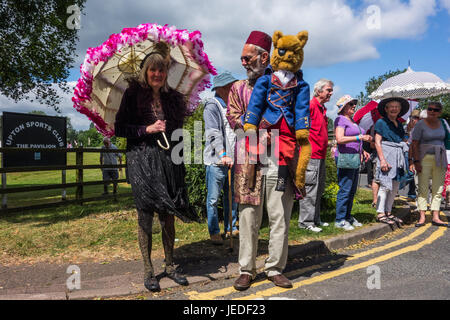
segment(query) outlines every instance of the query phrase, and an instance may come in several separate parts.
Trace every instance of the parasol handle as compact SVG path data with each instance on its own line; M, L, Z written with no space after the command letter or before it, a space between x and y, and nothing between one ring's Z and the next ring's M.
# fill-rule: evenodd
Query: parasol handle
M169 150L170 146L166 136L165 133L166 132L161 132L164 139L164 141L166 145L167 146L163 146L161 142L159 141L161 140L157 140L158 145L163 149L165 150Z

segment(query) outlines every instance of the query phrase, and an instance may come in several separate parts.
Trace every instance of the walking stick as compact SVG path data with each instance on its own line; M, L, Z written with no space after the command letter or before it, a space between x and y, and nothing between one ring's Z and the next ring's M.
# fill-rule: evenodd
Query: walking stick
M228 192L229 210L229 221L230 239L230 251L233 252L233 246L232 227L232 194L231 189L232 191L231 180L231 169L229 166L228 171Z

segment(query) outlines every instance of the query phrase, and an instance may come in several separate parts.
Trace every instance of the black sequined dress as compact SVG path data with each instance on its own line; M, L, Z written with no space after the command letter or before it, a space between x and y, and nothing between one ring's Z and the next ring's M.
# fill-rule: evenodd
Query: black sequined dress
M175 164L171 158L172 149L178 142L170 143L170 150L163 150L157 143L157 139L163 142L162 133L148 134L144 131L146 127L156 122L157 116L151 107L151 91L142 87L138 84L132 83L124 93L119 111L116 116L115 129L116 136L127 138L127 163L128 179L131 185L138 213L139 223L144 230L152 232L148 228L151 224L154 212L161 214L173 214L185 222L198 221L198 216L190 205L185 180L186 173L184 164ZM161 102L166 122L166 133L169 143L172 131L182 127L184 116L185 105L183 97L177 92L171 89L166 93L161 93Z

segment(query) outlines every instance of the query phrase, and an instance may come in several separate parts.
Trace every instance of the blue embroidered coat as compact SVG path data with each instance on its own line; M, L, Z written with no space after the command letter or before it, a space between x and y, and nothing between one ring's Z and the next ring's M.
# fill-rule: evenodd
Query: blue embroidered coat
M309 109L310 93L309 85L303 79L303 74L301 70L295 73L294 77L290 82L283 86L279 79L273 73L272 67L270 65L265 69L265 74L258 79L254 87L246 113L243 116L242 123L249 123L263 129L275 125L283 116L288 125L296 131L300 129L309 129L310 125L309 117L310 113Z

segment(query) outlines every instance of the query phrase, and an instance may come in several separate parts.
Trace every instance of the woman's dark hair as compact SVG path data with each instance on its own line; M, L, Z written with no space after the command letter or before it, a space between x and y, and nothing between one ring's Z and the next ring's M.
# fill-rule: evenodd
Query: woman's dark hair
M441 110L443 109L442 104L439 102L431 102L427 105L430 106L434 106L435 108L439 108Z

